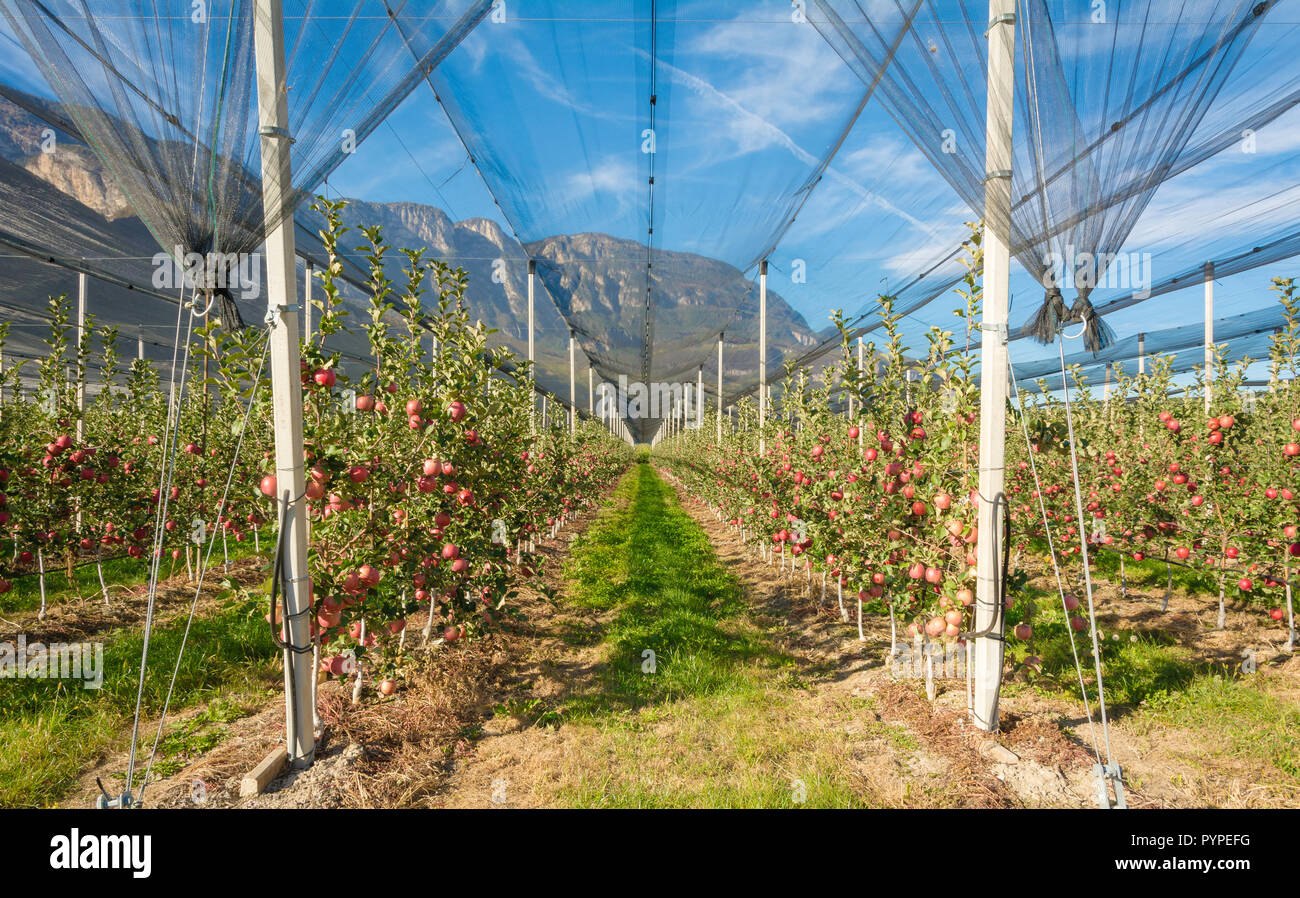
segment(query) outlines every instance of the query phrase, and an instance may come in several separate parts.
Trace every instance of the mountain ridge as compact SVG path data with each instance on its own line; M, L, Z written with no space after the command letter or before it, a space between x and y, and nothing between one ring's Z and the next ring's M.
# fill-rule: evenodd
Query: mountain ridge
M527 258L536 258L539 288L536 308L539 380L551 390L567 392L567 340L570 329L603 378L639 378L646 286L650 284L654 320L655 350L651 379L693 379L696 367L716 358L715 334L726 329L725 367L731 379L739 376L744 387L757 379L757 286L729 263L699 254L647 248L640 242L597 232L554 235L522 245L494 219L475 215L456 222L440 207L407 200L387 202L351 199L344 212L344 223L353 229L342 242L346 251L361 242L357 227L381 225L388 246L428 250L427 255L466 269L469 279L468 300L473 314L498 331L497 339L524 355L527 349ZM124 254L148 259L159 250L146 241L127 200L89 148L55 128L51 147L46 122L7 99L0 97L0 156L68 198L56 214L111 235ZM775 371L782 358L817 343L818 335L776 291L768 290L768 368ZM130 291L96 285L96 298L101 320L133 321ZM12 263L9 271L21 270L22 283L13 286L31 295L34 283L51 283L65 293L68 272L54 276L47 265ZM300 232L314 233L325 225L322 217L308 209L299 211ZM405 256L389 253L387 275L399 284ZM365 261L355 252L350 257L364 273Z

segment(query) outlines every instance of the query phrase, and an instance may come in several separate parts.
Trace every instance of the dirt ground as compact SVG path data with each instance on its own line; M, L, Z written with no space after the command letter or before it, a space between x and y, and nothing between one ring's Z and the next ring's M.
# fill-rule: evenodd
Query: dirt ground
M228 726L228 738L179 772L148 787L147 804L170 807L403 807L476 808L553 806L575 778L598 778L618 761L588 725L549 727L532 708L554 708L598 679L603 661L597 636L608 619L549 599L563 589L561 566L571 541L591 524L596 512L588 510L556 539L538 545L547 558L540 582L520 590L524 621L480 641L432 650L424 678L385 700L371 694L357 707L338 682L322 684L320 705L324 731L315 765L306 772L283 775L261 796L238 798L239 779L283 739L283 709L278 700ZM754 623L795 660L803 690L782 726L806 729L828 744L842 770L882 805L920 807L957 803L981 807L1096 807L1093 731L1080 703L1021 684L1004 689L998 735L985 734L967 723L965 681L936 679L934 700L927 699L925 680L891 675L889 619L866 614L859 640L855 602L845 595L843 618L832 585L822 597L821 583L767 564L732 529L679 490L680 502L708 533L722 563L741 581ZM1300 806L1296 787L1244 760L1218 751L1219 734L1210 729L1150 729L1129 709L1118 709L1109 726L1110 750L1123 766L1129 807ZM1204 659L1238 660L1246 647L1259 651L1263 687L1277 697L1300 700L1300 660L1282 654L1275 634L1260 626L1258 611L1231 610L1226 631L1214 630L1215 604L1175 593L1162 613L1160 593L1130 589L1126 599L1104 581L1095 589L1101 628L1159 629ZM84 805L96 795L95 776L124 766L120 752L90 770L68 804ZM868 710L850 702L869 698ZM671 777L667 767L648 775Z

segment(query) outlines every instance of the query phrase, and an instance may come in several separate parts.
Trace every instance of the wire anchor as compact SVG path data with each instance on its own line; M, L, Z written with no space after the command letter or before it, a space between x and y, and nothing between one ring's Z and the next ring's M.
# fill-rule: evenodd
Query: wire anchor
M1122 770L1118 762L1112 762L1105 764L1094 764L1093 773L1097 780L1097 798L1100 809L1127 809L1122 777ZM1111 802L1110 789L1111 782L1114 786L1114 803Z
M96 776L96 782L101 794L95 798L95 809L123 808L121 809L138 807L130 791L125 791L116 797L109 796L100 778Z

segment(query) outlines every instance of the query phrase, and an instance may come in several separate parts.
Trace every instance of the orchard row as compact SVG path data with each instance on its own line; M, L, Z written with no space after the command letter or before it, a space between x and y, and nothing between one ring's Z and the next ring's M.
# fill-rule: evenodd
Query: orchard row
M406 616L427 611L426 637L452 642L490 627L507 615L517 583L535 572L534 542L595 497L629 461L628 447L593 421L580 422L575 437L560 423L545 427L533 417L533 394L526 362L512 378L499 373L515 361L507 349L488 347L488 329L470 321L464 302L465 274L406 250L401 285L383 274L387 247L378 228L358 234L372 267L367 320L350 321L339 296L340 261L332 254L348 230L339 224L341 204L322 203L331 264L317 273L316 332L302 347L304 455L308 475L302 501L308 511L315 634L327 669L337 673L369 651L373 673L391 681L401 668ZM15 368L0 375L0 526L14 546L0 566L0 594L17 575L61 569L122 554L171 566L235 544L256 542L266 555L273 548L281 506L272 449L271 397L265 331L224 332L218 322L193 328L183 352L186 377L164 385L146 362L135 361L124 372L114 352L114 331L87 326L81 347L70 347L66 299L52 299L47 359L37 364L38 398L14 398ZM338 354L324 348L344 329L367 336L372 365L350 378L340 370ZM63 359L101 353L105 385L82 410L76 400L86 367L68 385ZM423 347L431 334L438 348L436 359Z
M912 632L951 642L973 629L978 496L978 388L971 337L979 312L978 250L961 291L962 346L951 332L932 327L922 356L908 354L889 298L881 300L885 342L866 347L872 366L860 373L842 320L842 357L817 384L803 371L788 371L778 403L761 429L752 402L741 402L738 428L728 428L719 446L713 429L687 430L658 449L670 470L729 523L805 570L824 572L858 594L869 609L903 616ZM1178 398L1169 358L1148 357L1141 376L1118 370L1108 396L1100 397L1071 369L1069 398L1023 383L1009 399L1006 414L1006 500L1017 558L1049 537L1070 582L1080 572L1084 539L1094 557L1106 551L1131 559L1163 559L1201 569L1220 583L1219 626L1228 596L1260 604L1291 627L1289 583L1300 563L1300 303L1291 280L1273 282L1289 325L1272 336L1269 388L1245 388L1246 362L1217 365L1211 376L1212 411L1205 413L1204 376ZM1075 589L1063 597L1074 630L1087 627ZM1028 639L1032 625L1027 619L1015 634ZM1081 490L1076 498L1073 455Z

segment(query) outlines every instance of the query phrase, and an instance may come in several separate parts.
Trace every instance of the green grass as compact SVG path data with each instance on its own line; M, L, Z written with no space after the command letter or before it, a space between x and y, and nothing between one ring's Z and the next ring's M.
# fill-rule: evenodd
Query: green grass
M602 690L578 702L572 713L593 715L635 709L649 704L714 693L741 685L746 671L792 663L742 620L745 607L738 582L719 563L705 533L677 503L670 489L648 465L639 465L618 488L615 507L578 542L567 569L573 603L596 610L617 612L602 634L608 657ZM649 651L654 653L654 673L647 673Z
M861 807L879 804L854 770L847 728L868 731L906 750L906 732L877 721L865 711L871 702L847 696L823 697L814 705L800 681L796 659L777 649L748 616L740 584L719 562L707 537L649 465L640 464L625 477L611 503L576 545L566 567L568 603L602 613L598 644L605 660L595 685L569 697L555 710L529 704L526 717L544 713L546 725L584 728L583 751L559 777L555 803L581 807ZM654 651L655 669L648 670L646 651Z
M47 603L53 604L62 599L73 595L94 596L101 594L95 566L91 564L74 569L74 579L69 581L64 570L53 565L48 566L46 577ZM32 611L40 607L39 575L28 574L13 578L11 591L0 597L0 613ZM147 576L147 564L142 560L123 557L103 562L104 581L110 585L110 600L113 596L112 586L116 584L129 585L144 581Z
M1174 589L1190 594L1218 595L1218 581L1216 573L1191 568L1177 564L1167 565L1163 557L1145 557L1141 562L1133 560L1131 552L1126 553L1124 564L1124 580L1131 587L1163 592L1168 584ZM1094 575L1103 577L1117 586L1120 582L1120 551L1093 550L1090 555ZM1239 574L1232 577L1229 582L1235 582Z
M768 688L755 679L747 679L729 689L644 710L632 724L603 729L599 737L603 763L575 763L560 797L565 805L592 808L857 808L882 806L856 778L841 741L834 736L854 724L883 736L904 750L917 747L903 730L871 720L869 699L848 699L818 707L816 726L806 726L806 697L797 691Z
M1161 732L1172 727L1215 733L1216 738L1212 753L1256 760L1274 767L1292 780L1300 782L1300 708L1268 693L1259 679L1226 677L1219 675L1196 676L1181 692L1163 695L1153 700L1135 718L1135 724L1142 732Z
M252 710L251 706L226 696L217 696L203 710L182 720L175 721L169 725L159 743L158 756L153 766L153 772L163 778L179 772L193 759L211 750L226 740L230 732L221 725L230 723L244 716Z
M1107 704L1118 709L1134 706L1153 698L1185 689L1198 674L1210 672L1214 667L1208 662L1198 661L1190 647L1180 646L1172 636L1158 629L1107 629L1104 625L1099 632ZM1034 604L1032 644L1010 639L1007 644L1009 659L1018 664L1034 653L1042 660L1041 673L1031 675L1032 683L1046 694L1064 694L1074 699L1082 698L1070 640L1070 632L1058 593L1027 585L1018 592L1016 610L1008 615L1008 629L1023 617L1030 601ZM1086 630L1073 635L1089 698L1096 700L1095 677L1090 634Z
M100 689L84 689L81 680L17 679L0 681L0 807L38 807L58 801L75 782L82 769L110 745L129 723L134 712L143 632L132 628L103 634L103 683ZM194 621L172 699L171 713L220 695L229 701L235 696L262 694L279 682L278 654L270 640L266 622L244 603L231 603L214 615ZM161 711L186 622L182 619L155 631L151 637L148 671L144 692L144 715L155 716ZM143 751L147 755L155 733L147 729Z
M1148 702L1188 691L1198 680L1226 674L1231 680L1238 672L1225 669L1220 662L1199 657L1190 646L1180 644L1176 636L1156 626L1102 627L1099 633L1107 703L1121 713ZM1034 605L1032 646L1016 640L1008 640L1008 653L1013 662L1023 662L1030 653L1042 658L1042 673L1030 676L1031 682L1046 694L1082 697L1071 648L1067 623L1054 583L1050 589L1028 584L1016 591L1017 608L1008 614L1008 627L1023 619L1031 601ZM1168 580L1163 560L1128 561L1125 574L1130 587L1163 591ZM1096 694L1090 635L1086 630L1074 635L1089 697L1095 700ZM1212 583L1207 576L1178 566L1173 567L1173 588L1203 593ZM1118 584L1118 561L1114 552L1094 556L1094 573ZM1080 594L1071 582L1066 584L1067 591Z

